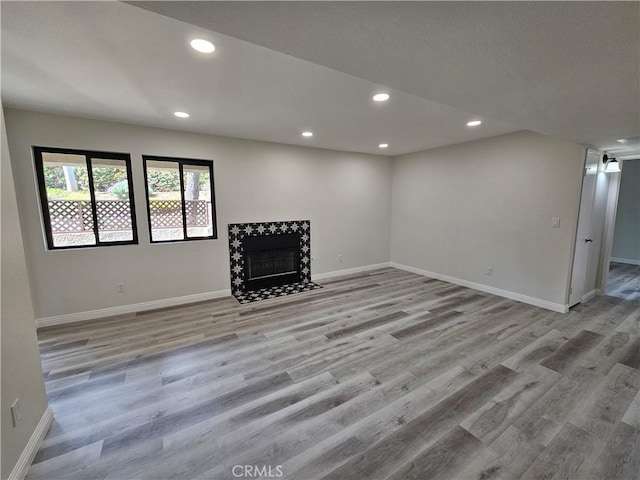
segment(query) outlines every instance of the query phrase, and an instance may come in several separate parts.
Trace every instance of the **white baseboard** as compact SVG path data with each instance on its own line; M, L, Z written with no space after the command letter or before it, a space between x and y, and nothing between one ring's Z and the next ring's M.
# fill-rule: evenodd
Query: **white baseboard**
M364 272L383 268L387 268L392 266L390 262L382 263L352 268L317 274L312 274L312 281L327 279L345 275L360 273Z
M88 311L49 317L40 318L36 320L37 328L73 323L96 319L157 309L210 300L230 296L231 289L223 290L190 295L133 304Z
M190 295L133 304L62 315L47 317L36 319L37 328L54 326L128 314L204 301L230 296L231 289L223 290ZM319 280L331 278L343 275L358 273L390 266L389 262L323 273L312 276L312 280Z
M627 264L640 266L640 260L623 258L617 257L611 257L611 262Z
M36 320L37 328L60 325L128 314L210 300L230 296L231 289L216 291L184 296L88 311L41 318ZM385 262L377 264L363 266L312 275L312 280L315 281L391 267L474 289L562 313L568 312L568 305L559 304L477 283L392 262Z
M53 412L51 407L47 407L31 436L17 462L13 469L9 475L7 480L23 480L33 460L53 421Z
M451 283L481 291L502 297L539 307L561 313L566 313L570 310L568 305L551 302L534 297L529 296L470 281L420 269L392 262L389 266L402 270Z
M599 292L597 289L593 289L593 290L584 294L583 295L581 301L582 303L586 302L597 296Z

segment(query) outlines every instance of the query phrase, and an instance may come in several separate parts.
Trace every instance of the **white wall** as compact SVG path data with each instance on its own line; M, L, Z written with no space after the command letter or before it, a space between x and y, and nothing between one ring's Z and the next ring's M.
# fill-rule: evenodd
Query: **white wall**
M519 132L398 157L394 160L393 175L391 261L400 264L560 305L566 305L579 203L585 149L577 144L529 132ZM561 228L552 228L552 217L561 218ZM488 268L493 268L493 276L486 276Z
M229 289L228 240L226 228L229 223L277 220L310 219L312 232L312 273L316 274L386 262L389 258L391 186L391 160L386 157L331 151L220 137L7 109L7 127L34 299L36 318L49 317ZM31 150L32 145L126 152L132 156L139 245L93 248L64 251L45 251ZM149 244L141 154L213 159L214 167L219 239L169 244ZM126 293L116 293L116 282L126 281ZM341 253L345 261L337 262Z
M14 468L47 407L42 371L38 350L30 287L28 279L22 237L19 222L15 190L4 124L4 116L2 116L1 173L1 228L2 232L1 255L1 378L1 478L6 479ZM10 407L15 399L19 399L22 415L22 419L16 428L13 427Z
M640 160L626 160L623 165L621 177L612 251L612 261L640 265Z

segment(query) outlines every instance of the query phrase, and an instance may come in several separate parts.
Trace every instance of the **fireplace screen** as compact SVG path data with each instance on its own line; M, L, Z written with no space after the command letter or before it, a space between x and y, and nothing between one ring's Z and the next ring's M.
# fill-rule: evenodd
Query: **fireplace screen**
M252 290L296 283L301 280L300 273L300 245L301 235L297 233L251 236L245 237L242 241L244 256L243 268L244 272L245 286L246 290Z
M283 249L277 249L248 253L246 257L247 265L247 279L250 280L277 276L293 274L297 273L297 261L296 263L297 251L293 248L287 248Z

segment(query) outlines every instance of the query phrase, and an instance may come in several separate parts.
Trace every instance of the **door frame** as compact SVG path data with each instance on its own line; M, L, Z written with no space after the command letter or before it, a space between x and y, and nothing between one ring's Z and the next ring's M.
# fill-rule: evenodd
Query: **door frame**
M599 266L599 295L606 295L607 291L608 276L611 260L615 227L620 189L622 171L624 167L624 163L625 157L618 156L617 159L620 166L621 172L618 173L608 174L609 179L606 214L605 215L605 222L603 234L603 245L601 257L601 262ZM640 161L637 155L627 155L626 159Z
M597 176L600 169L601 159L601 152L591 149L586 149L583 167L583 173L580 192L578 214L575 230L571 272L570 270L569 287L566 298L567 308L571 307L589 299L585 297L585 285L591 257L599 252L594 252L593 245L584 245L585 240L592 237L593 213L597 184ZM583 258L580 258L582 252Z

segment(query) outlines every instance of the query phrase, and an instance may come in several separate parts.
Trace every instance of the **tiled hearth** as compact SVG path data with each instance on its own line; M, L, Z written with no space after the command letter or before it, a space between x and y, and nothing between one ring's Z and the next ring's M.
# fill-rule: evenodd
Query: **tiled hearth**
M247 303L311 290L322 287L311 282L310 222L309 220L298 220L294 221L284 221L228 224L229 238L231 285L232 295L241 303ZM272 236L285 234L300 234L300 249L299 256L300 262L299 281L293 283L254 290L248 290L247 285L245 267L245 255L243 241L246 237Z

